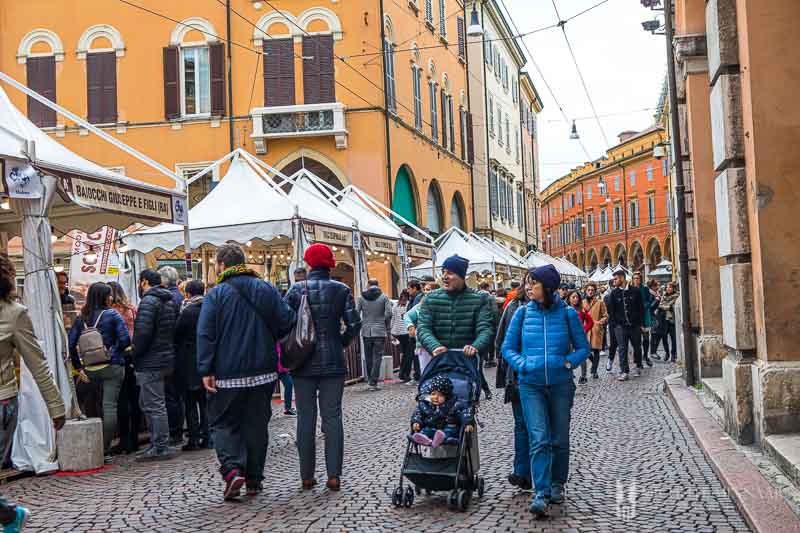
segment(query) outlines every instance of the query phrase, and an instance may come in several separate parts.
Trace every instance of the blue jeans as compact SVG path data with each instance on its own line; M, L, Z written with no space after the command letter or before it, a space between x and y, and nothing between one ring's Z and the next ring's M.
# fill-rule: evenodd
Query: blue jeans
M293 382L291 375L287 372L288 373L279 373L278 376L281 383L283 389L284 407L284 411L288 410L292 408L293 400L293 391L294 387Z
M530 462L534 485L537 495L549 496L553 485L563 486L567 480L569 469L569 435L571 415L575 391L575 382L571 380L565 383L556 385L543 385L519 384L519 390L521 403L530 443Z
M513 471L514 475L530 480L531 478L531 467L530 446L528 432L523 412L522 404L518 401L511 402L514 419L514 466Z
M141 410L145 416L150 430L151 447L158 453L162 453L168 451L169 435L169 426L166 405L164 376L162 371L136 371L137 384L141 387L139 398Z

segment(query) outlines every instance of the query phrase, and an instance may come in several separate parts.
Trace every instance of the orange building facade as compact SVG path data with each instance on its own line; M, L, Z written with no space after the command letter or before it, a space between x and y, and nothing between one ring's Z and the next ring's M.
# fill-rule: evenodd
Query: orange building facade
M579 167L545 188L541 194L541 207L542 241L545 253L553 256L564 257L590 274L596 267L613 266L620 260L630 268L647 271L654 268L663 258L671 259L673 211L670 192L668 166L663 145L667 135L661 127L654 127L642 132L626 132L620 135L620 143L608 150L606 157Z
M335 186L356 185L409 220L437 235L450 225L471 228L470 166L466 132L467 117L464 6L458 0L386 2L384 13L379 2L345 2L310 0L232 0L229 12L224 1L88 0L65 2L32 0L0 4L0 69L186 178L235 148L244 148L279 170L290 173L304 165ZM167 185L163 177L74 124L10 89L11 100L33 120L70 149L98 163L139 179ZM219 174L192 183L189 200L196 204L212 187Z

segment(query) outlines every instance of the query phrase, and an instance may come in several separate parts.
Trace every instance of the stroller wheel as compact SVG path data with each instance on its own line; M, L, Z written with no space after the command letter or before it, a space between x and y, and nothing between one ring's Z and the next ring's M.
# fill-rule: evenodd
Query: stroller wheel
M406 488L405 495L403 502L403 503L406 508L410 508L413 504L414 500L414 491L410 486Z
M401 486L397 486L393 493L392 502L395 507L401 507L403 504L403 490Z
M485 480L483 477L479 477L478 480L477 489L478 497L481 498L484 496L485 492Z
M458 491L457 502L458 508L462 511L466 511L470 504L472 496L472 491L462 489Z
M454 510L458 510L459 506L458 502L459 498L459 490L453 489L448 496L448 505L449 509Z

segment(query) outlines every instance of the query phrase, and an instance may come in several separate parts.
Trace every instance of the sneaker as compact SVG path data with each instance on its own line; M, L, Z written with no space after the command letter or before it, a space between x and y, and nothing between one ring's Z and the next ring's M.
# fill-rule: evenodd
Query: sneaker
M431 443L431 447L434 448L438 448L445 440L446 436L444 432L438 429L435 433Z
M582 377L579 378L579 384L586 384L588 382L587 378L582 376Z
M170 459L174 457L174 453L169 449L158 451L153 448L149 448L147 451L137 456L136 461L140 462L159 461L166 460Z
M17 505L15 508L15 516L14 521L3 526L3 533L17 533L22 531L31 514L27 508Z
M543 494L537 494L535 498L531 502L528 507L529 511L537 517L535 518L543 518L547 516L548 512L548 504Z
M613 365L613 362L610 358L607 362L606 367L606 371L611 373Z
M341 490L341 482L339 477L335 476L331 476L326 483L326 486L330 491L337 492Z
M551 490L551 494L549 498L550 503L555 504L562 504L564 501L564 487L560 485L553 484Z
M640 377L641 375L641 369L637 367L638 368L634 368L632 372L633 377Z
M380 388L376 385L369 385L368 387L368 391L373 392L380 390L378 389Z
M416 444L424 446L432 446L432 440L421 432L417 432L409 436L409 439Z
M246 495L249 497L254 497L261 493L264 490L262 482L258 481L246 480Z
M284 410L284 415L288 416L293 417L297 416L297 413L295 409L291 408Z
M239 497L242 486L245 484L245 478L243 477L238 469L233 469L226 474L225 479L224 500L229 501L233 500Z
M626 381L629 379L628 373L621 373L617 379L621 382Z
M647 357L646 355L645 359L645 363L648 367L652 367L654 365L648 355Z
M592 379L599 379L599 377L597 373L592 373Z

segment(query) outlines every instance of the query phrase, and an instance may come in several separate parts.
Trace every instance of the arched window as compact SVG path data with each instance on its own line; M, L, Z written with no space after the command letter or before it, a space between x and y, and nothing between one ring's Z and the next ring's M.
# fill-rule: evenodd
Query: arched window
M431 233L436 235L441 234L443 229L442 218L442 201L438 186L434 180L429 186L426 204L426 219L427 227Z
M465 223L465 211L462 198L460 193L456 192L453 197L450 210L450 226L460 228L458 229L466 230Z
M414 190L412 184L412 177L408 168L404 164L398 171L395 181L392 205L392 210L396 213L415 225L418 224L416 204ZM404 220L396 219L395 222L400 225L405 225Z
M86 59L88 121L97 124L108 124L117 122L117 58L124 56L125 46L119 31L112 26L102 24L90 27L83 34L79 40L77 53L78 59Z
M56 102L56 62L64 60L64 50L61 41L57 35L50 30L38 29L30 32L21 40L17 55L18 64L26 64L27 86L51 101ZM39 127L56 127L57 116L55 111L33 99L28 97L28 118Z
M387 15L384 20L385 36L383 53L384 53L385 74L386 102L389 111L396 112L396 87L395 82L396 76L395 71L394 32L391 19Z

